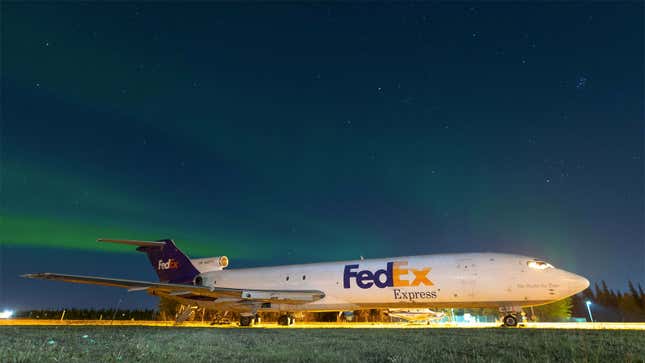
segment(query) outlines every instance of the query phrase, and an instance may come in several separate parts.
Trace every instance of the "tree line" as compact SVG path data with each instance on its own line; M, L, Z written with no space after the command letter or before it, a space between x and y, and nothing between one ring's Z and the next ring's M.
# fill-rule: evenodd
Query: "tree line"
M158 311L154 309L136 310L112 309L86 309L71 308L59 310L38 310L20 311L15 314L16 318L38 319L71 320L157 320L158 316Z
M599 283L595 283L593 288L588 288L581 293L572 297L572 315L578 317L584 317L590 320L589 311L593 317L593 320L605 322L613 321L622 322L645 322L645 292L639 283L637 289L631 281L628 282L628 291L624 292L617 290L609 289L604 280ZM590 302L589 309L587 309L587 302Z

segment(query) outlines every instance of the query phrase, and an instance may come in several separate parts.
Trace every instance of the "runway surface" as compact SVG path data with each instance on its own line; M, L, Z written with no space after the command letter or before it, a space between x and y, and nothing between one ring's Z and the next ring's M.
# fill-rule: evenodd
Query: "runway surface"
M239 328L237 324L212 325L206 322L184 322L179 324L169 321L146 321L124 320L56 320L34 319L0 319L0 326L129 326L185 327L194 328ZM392 323L362 323L355 322L329 323L297 322L291 327L280 326L275 323L268 322L257 325L251 328L301 329L312 328L320 329L329 328L341 328L345 329L360 328L420 329L437 328L491 328L498 327L499 323L442 323L420 324ZM529 322L521 326L522 328L539 329L573 329L596 330L645 330L645 323L626 323L608 322L586 323L541 323Z

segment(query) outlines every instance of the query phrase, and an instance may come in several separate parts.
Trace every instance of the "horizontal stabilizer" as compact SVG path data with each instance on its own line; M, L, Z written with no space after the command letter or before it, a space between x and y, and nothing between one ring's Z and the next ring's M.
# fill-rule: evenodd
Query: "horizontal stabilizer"
M166 242L150 241L129 240L109 239L99 239L96 241L100 242L117 243L122 244L133 245L143 247L152 247L156 246L158 247L162 247L166 245Z

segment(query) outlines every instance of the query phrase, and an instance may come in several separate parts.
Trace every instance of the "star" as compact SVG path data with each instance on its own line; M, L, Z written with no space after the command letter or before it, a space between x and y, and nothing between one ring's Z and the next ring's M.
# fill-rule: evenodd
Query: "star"
M576 84L576 88L579 89L585 88L587 83L587 78L583 76L582 76L578 78Z

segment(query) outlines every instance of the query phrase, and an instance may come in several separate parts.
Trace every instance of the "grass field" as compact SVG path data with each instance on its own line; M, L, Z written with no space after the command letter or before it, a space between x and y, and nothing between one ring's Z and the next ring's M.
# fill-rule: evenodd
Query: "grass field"
M4 362L185 362L197 361L236 362L336 362L410 362L429 361L452 362L475 361L512 361L645 362L645 333L637 331L521 329L264 329L257 328L223 329L146 327L71 326L2 326L0 330L0 359Z

